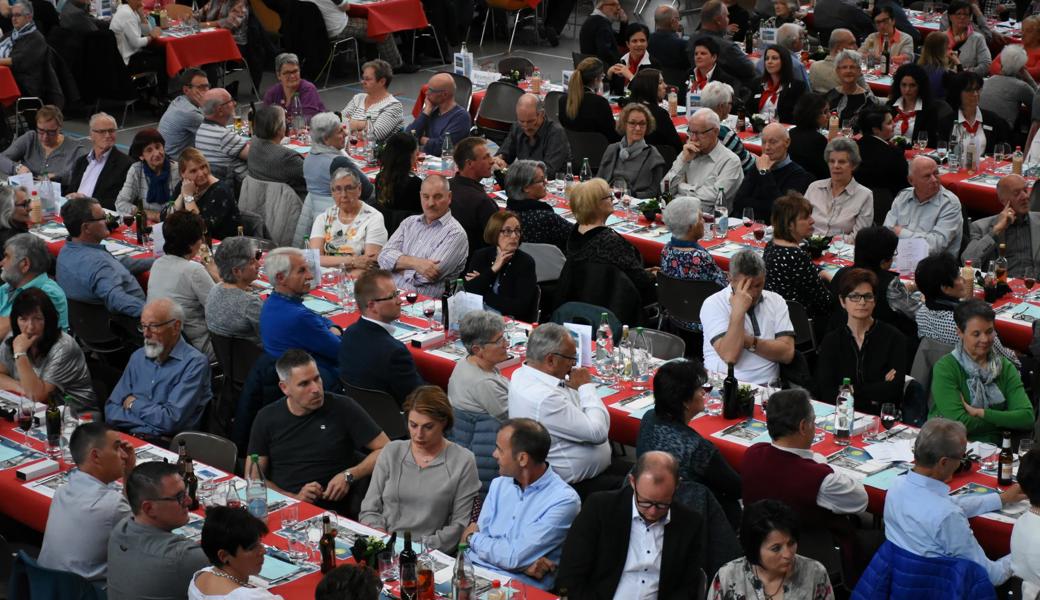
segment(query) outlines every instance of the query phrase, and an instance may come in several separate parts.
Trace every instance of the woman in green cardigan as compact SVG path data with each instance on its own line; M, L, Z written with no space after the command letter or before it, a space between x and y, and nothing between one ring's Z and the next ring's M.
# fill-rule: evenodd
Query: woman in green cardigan
M1025 392L1019 373L1012 363L992 350L996 335L994 327L995 313L990 304L978 299L972 299L961 303L954 310L954 318L961 341L950 354L939 360L933 368L932 385L934 405L930 413L931 417L939 416L960 421L966 426L969 440L999 444L1002 430L1032 430L1034 419L1032 406Z

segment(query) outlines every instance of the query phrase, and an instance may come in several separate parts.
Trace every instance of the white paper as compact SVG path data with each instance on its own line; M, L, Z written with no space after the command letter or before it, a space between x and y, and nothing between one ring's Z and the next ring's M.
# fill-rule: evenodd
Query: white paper
M929 252L929 248L926 240L922 238L902 238L898 240L897 253L893 266L894 270L904 275L908 275L913 274L919 261L928 256Z
M484 309L483 296L464 291L461 291L456 293L448 299L448 309L451 321L449 325L451 330L458 330L460 322L465 315L473 311L480 311Z
M592 327L588 325L572 323L564 323L563 326L569 330L576 341L579 360L580 364L584 367L588 367L592 366L591 350L592 342Z
M914 462L914 456L913 451L915 440L909 439L897 439L895 440L866 445L864 449L872 456L873 460L883 462Z
M163 223L159 222L152 225L152 231L150 237L153 243L153 253L157 258L164 255L164 237L162 229Z

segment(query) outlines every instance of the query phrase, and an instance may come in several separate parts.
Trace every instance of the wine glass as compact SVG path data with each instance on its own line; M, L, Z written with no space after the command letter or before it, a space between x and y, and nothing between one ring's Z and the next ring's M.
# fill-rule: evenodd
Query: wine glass
M880 416L881 424L885 431L890 431L898 422L901 414L894 403L883 403L879 412Z
M1027 296L1036 283L1036 277L1028 276L1024 278L1024 286L1026 290L1026 294Z
M415 291L408 291L405 295L405 299L410 306L414 305L418 299L418 293Z
M316 564L321 564L321 556L319 550L319 543L323 534L320 518L314 518L309 524L306 531L306 539L312 555L315 559Z
M754 239L758 242L762 242L764 239L766 226L763 221L759 220L754 223L752 227L753 227L752 232Z
M434 323L433 318L436 312L436 302L433 298L423 301L422 306L423 314L427 321L426 331L434 331Z
M32 428L33 424L34 401L26 397L20 397L19 401L17 425L23 432L23 440L26 447L30 447L28 440L28 431Z
M621 204L626 218L630 216L630 212L631 198L628 194L628 189L626 180L622 178L616 178L612 184L613 193L615 200Z
M847 138L851 138L853 135L853 127L851 118L846 120L842 121L840 135Z
M1008 159L1008 156L1011 152L1009 145L1005 143L998 143L994 148L993 159L998 163L1002 163Z
M939 158L941 162L945 161L946 157L948 153L948 142L945 140L938 140L936 148L936 154Z
M927 132L919 132L916 137L915 142L915 147L918 152L923 152L926 150L928 141L928 136Z
M750 229L755 220L755 213L754 208L747 207L742 210L742 225L749 230L743 237L746 239L750 239L751 231Z

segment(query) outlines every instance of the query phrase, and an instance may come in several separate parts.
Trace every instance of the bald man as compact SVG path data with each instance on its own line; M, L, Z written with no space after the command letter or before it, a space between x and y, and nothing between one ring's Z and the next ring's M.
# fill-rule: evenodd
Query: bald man
M706 551L701 542L705 524L703 516L674 501L678 482L678 461L665 452L651 451L640 456L626 486L617 490L594 493L589 496L571 527L564 544L557 581L557 589L567 589L573 598L688 598L696 587L700 569L715 571L704 563Z
M682 38L682 27L678 10L671 5L665 4L658 7L654 14L655 30L650 36L648 44L648 51L655 61L662 67L687 70L691 67L687 40Z
M471 118L465 107L457 105L454 98L456 87L453 79L449 73L437 73L429 79L423 110L407 129L418 138L420 146L425 153L432 156L441 156L445 138L449 135L452 144L467 137L472 126Z
M203 114L203 121L195 135L195 147L207 158L212 174L221 179L232 180L239 186L247 173L247 159L250 146L249 140L237 134L227 126L235 114L237 103L225 88L213 88L203 94L201 109Z
M518 99L516 106L517 121L513 125L494 159L496 167L504 169L515 160L522 159L540 161L546 164L546 178L553 179L556 173L562 173L571 155L569 143L562 126L558 123L546 118L543 101L535 94L525 94Z
M894 231L901 239L912 238L922 238L928 243L929 253L946 252L956 257L959 253L963 234L963 220L961 204L955 195L942 187L939 177L938 165L930 157L918 156L911 161L908 179L911 186L898 194L884 221L884 225Z
M839 85L834 60L838 53L846 49L857 49L856 38L850 30L843 28L837 28L831 34L828 41L828 56L823 60L815 61L809 71L809 80L810 86L814 92L825 94ZM860 83L866 89L865 81Z
M962 255L962 260L972 260L974 265L984 268L988 261L996 258L999 244L1006 244L1009 274L1013 277L1036 277L1040 266L1040 212L1029 211L1030 186L1021 176L1012 174L1001 179L997 185L997 195L1003 206L1001 213L974 221L970 227L970 240Z
M813 179L812 175L792 160L789 155L790 137L785 126L778 123L771 123L765 127L762 133L762 154L756 158L756 167L747 173L735 197L732 214L742 215L745 208L754 208L756 220L770 221L773 203L777 198L791 190L804 194Z

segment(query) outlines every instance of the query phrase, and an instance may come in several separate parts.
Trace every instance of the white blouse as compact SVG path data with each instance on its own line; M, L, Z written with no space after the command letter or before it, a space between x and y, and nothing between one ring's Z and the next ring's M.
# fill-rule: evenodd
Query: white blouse
M214 567L205 567L194 574L190 583L188 590L188 600L283 600L282 596L273 594L262 587L246 588L248 587L240 587L225 595L205 595L197 588L195 579L203 572L213 572ZM256 578L250 578L252 583L256 584Z
M340 212L338 207L334 205L316 217L309 238L325 240L323 248L326 255L363 254L366 244L382 246L386 243L388 236L382 213L368 204L361 202L361 208L355 218L350 223L342 223L339 217Z

